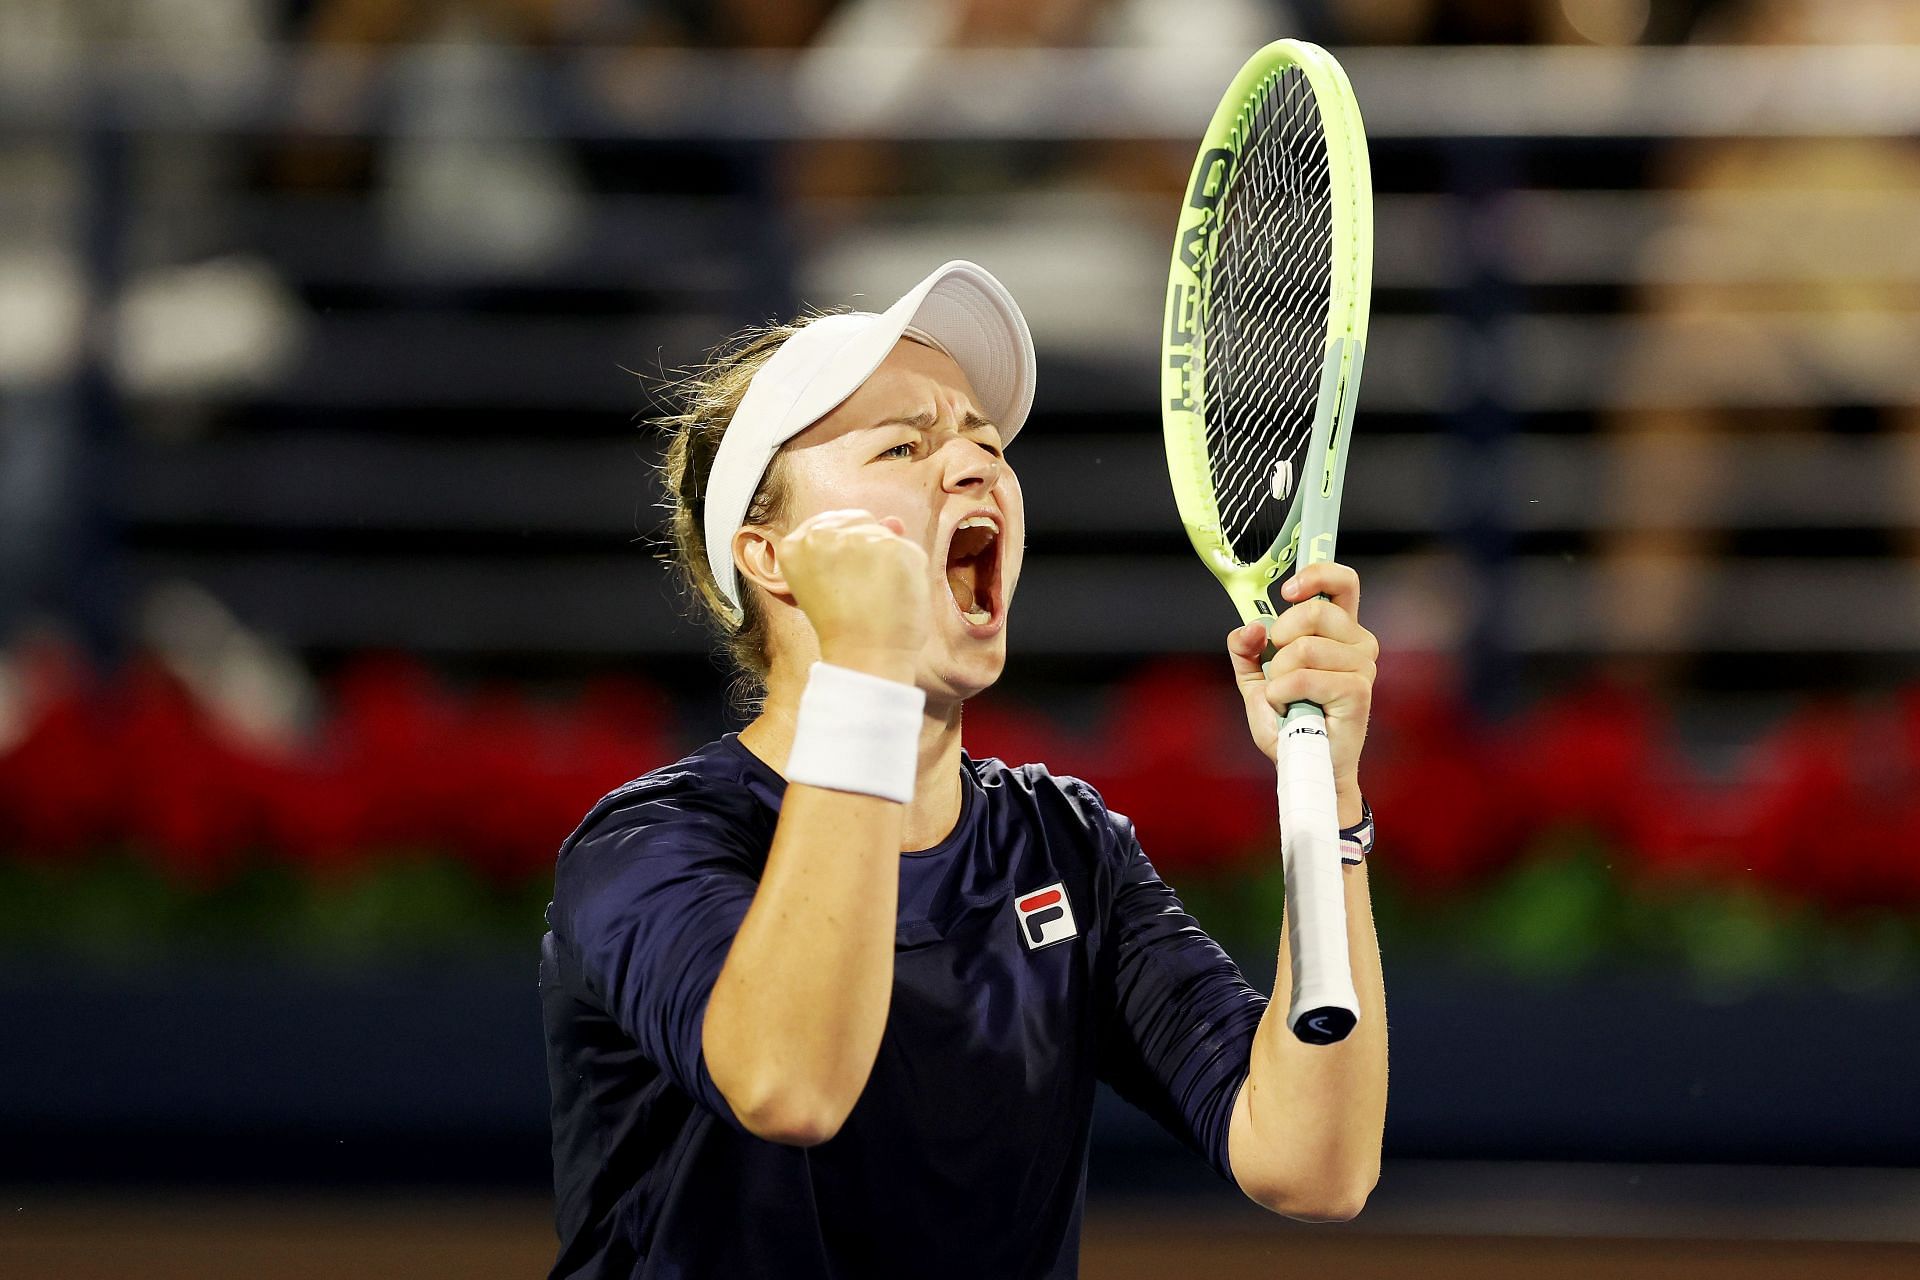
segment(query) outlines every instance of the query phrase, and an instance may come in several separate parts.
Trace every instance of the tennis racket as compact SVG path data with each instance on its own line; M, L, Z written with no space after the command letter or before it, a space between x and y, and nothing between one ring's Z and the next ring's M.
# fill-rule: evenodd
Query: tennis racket
M1244 622L1272 622L1269 590L1288 568L1332 559L1368 318L1372 254L1372 193L1365 137L1347 76L1331 55L1311 43L1281 39L1255 53L1226 91L1201 144L1178 224L1167 294L1163 362L1163 423L1170 473L1180 515L1196 551L1229 593ZM1318 704L1292 703L1279 726L1277 774L1292 972L1288 1025L1303 1042L1322 1044L1343 1040L1360 1016L1349 961L1334 782L1324 717Z

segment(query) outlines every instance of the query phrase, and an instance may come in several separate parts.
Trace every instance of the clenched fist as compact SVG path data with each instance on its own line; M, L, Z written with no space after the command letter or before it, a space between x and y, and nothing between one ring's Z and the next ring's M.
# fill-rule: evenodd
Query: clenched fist
M862 509L822 511L800 522L778 543L778 561L790 593L815 630L823 661L870 670L873 658L894 659L916 655L928 640L930 625L930 577L927 551L904 536L904 525L894 517L880 518Z
M1264 627L1257 623L1234 629L1228 636L1229 653L1255 745L1271 760L1277 749L1277 720L1294 700L1311 700L1323 708L1344 826L1359 821L1358 763L1366 735L1380 647L1374 635L1358 623L1359 579L1352 568L1330 561L1301 568L1286 585L1284 596L1296 602ZM1262 654L1270 642L1276 651L1263 666Z

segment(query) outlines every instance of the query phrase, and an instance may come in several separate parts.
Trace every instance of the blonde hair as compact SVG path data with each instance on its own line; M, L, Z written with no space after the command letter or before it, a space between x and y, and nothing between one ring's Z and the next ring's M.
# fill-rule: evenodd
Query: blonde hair
M733 336L672 388L681 409L655 421L670 436L660 468L669 516L666 556L684 593L692 600L692 612L718 633L735 675L728 701L744 714L756 714L764 698L771 661L768 624L753 588L742 575L736 579L742 605L737 611L715 582L710 554L731 555L731 547L705 547L704 505L714 460L723 437L752 380L780 346L819 315L810 314L790 324L755 326ZM776 452L749 505L743 524L777 524L787 518L784 454Z

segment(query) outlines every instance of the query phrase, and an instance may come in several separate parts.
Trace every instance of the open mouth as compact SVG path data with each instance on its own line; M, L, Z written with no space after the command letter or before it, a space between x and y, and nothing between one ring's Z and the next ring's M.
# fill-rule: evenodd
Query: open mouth
M956 608L971 625L980 626L991 623L996 611L999 557L997 553L998 527L989 516L973 515L961 521L954 530L948 547L946 577Z

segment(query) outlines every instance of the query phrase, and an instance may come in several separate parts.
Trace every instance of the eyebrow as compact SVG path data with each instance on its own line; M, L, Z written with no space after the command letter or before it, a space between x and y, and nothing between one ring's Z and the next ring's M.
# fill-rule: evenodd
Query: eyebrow
M936 421L936 415L930 410L924 410L915 415L894 417L871 424L866 429L870 430L893 426L903 426L919 431L931 430ZM967 411L961 422L961 430L971 430L986 427L999 431L998 424L972 411Z

